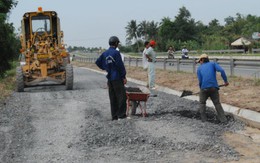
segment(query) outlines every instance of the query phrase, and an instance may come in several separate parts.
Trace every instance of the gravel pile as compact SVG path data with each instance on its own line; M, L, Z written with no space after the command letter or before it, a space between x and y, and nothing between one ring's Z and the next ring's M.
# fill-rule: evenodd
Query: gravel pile
M170 162L172 161L171 155L175 155L177 152L180 157L175 158L175 161L180 161L186 153L195 153L207 158L212 158L216 159L221 158L224 160L239 160L239 154L226 144L224 144L221 136L225 132L233 132L243 128L244 124L236 120L230 115L228 115L229 123L225 125L220 124L213 109L209 108L207 110L208 121L204 123L201 122L197 109L199 106L198 102L194 102L171 95L159 92L156 92L159 97L150 97L147 103L147 109L149 116L145 118L141 117L140 110L135 117L133 116L129 119L118 121L111 121L103 117L98 108L86 110L85 115L88 120L84 127L81 140L80 145L84 145L83 149L87 151L89 159L93 159L93 154L98 153L98 157L95 157L94 160L100 158L108 158L108 156L113 156L112 160L114 161L118 159L122 156L124 156L126 162L131 161L135 162L138 161L145 162L148 160Z

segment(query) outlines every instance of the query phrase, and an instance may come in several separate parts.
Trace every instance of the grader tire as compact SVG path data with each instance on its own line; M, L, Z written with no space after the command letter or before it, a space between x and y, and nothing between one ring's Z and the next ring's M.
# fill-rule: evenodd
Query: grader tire
M67 64L66 67L66 81L65 82L66 90L72 90L73 88L73 66L71 64Z
M22 67L17 67L16 70L16 82L17 92L23 92L24 90L24 79L23 74Z

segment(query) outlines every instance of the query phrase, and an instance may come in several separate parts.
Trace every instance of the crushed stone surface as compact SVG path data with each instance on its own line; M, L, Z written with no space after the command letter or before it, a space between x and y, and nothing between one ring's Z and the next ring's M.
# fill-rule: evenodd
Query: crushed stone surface
M195 101L191 101L158 91L154 91L158 96L149 98L147 102L147 107L148 117L142 117L139 107L136 115L132 115L130 119L125 119L117 121L111 121L110 107L105 76L82 68L74 67L74 90L70 91L66 91L64 86L40 86L25 89L25 92L21 93L14 92L10 98L0 104L0 162L61 162L65 163L78 162L188 162L216 162L234 161L239 160L240 156L233 148L225 143L222 136L226 132L237 132L243 129L245 125L228 114L229 124L220 124L216 118L215 111L211 108L207 108L208 122L201 123L200 117L197 111L199 103ZM129 86L136 87L137 85L133 83L128 83Z

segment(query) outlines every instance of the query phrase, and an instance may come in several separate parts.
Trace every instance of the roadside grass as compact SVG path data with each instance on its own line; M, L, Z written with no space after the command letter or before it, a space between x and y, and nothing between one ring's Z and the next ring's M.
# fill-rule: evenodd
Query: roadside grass
M256 79L254 80L255 86L260 86L260 79Z
M1 96L0 97L0 101L4 100L5 99L14 91L15 87L15 73L16 75L15 68L16 66L14 65L18 64L16 62L11 65L13 65L11 70L9 70L5 73L3 78L0 78L0 92Z

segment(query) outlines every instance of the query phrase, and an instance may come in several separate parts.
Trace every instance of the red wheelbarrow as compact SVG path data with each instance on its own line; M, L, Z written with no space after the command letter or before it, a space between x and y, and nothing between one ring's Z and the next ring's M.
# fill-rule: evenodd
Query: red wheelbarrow
M136 114L136 110L139 105L141 112L142 116L145 117L147 116L146 107L146 103L150 95L150 93L146 92L148 93L142 92L143 91L139 88L133 87L128 87L126 88L127 104L127 109L126 114L129 118L130 115L134 115ZM141 102L144 102L144 106L142 106ZM131 114L129 114L129 112L131 109Z

